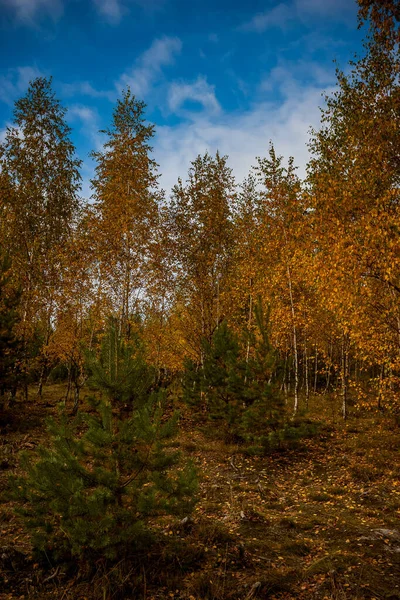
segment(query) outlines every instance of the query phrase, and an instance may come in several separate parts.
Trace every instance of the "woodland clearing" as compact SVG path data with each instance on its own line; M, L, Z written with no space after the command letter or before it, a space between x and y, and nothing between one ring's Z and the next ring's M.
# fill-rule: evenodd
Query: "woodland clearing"
M339 408L332 397L311 399L308 416L322 423L318 434L267 456L247 456L243 448L217 439L192 424L190 414L182 407L180 434L174 444L197 464L200 479L199 500L192 516L184 521L160 520L157 539L147 553L109 568L99 561L95 564L56 564L35 561L29 539L7 496L9 474L18 471L18 455L21 450L32 450L46 441L45 418L55 411L64 390L63 384L45 387L42 400L20 405L10 421L1 422L0 471L1 508L0 599L75 599L126 598L208 600L268 598L285 599L400 599L400 431L392 416L384 413L358 412L354 407L346 424L339 417Z

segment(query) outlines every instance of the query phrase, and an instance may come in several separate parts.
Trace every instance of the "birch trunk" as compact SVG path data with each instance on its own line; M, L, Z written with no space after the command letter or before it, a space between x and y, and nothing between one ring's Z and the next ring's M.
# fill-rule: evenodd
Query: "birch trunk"
M309 403L309 383L308 362L307 341L307 339L305 339L304 351L305 371L305 382L306 402L306 407L308 411Z
M247 382L247 371L249 359L250 347L250 334L252 317L253 305L253 297L251 292L250 291L249 300L249 312L248 316L247 333L247 337L246 358L246 371L244 383L246 384ZM250 289L252 286L252 281L250 278Z
M343 333L342 339L341 356L341 381L342 393L341 391L342 399L342 415L344 420L348 419L347 418L347 407L348 385L348 339L347 335Z
M293 297L292 285L292 281L290 269L289 265L287 265L287 274L289 290L290 304L291 308L292 324L293 347L294 357L294 401L293 416L297 415L298 409L298 387L299 383L298 364L297 332L296 328L295 317L295 311Z
M314 385L313 390L315 395L317 389L317 385L318 365L318 347L319 346L315 345L315 352L314 371Z

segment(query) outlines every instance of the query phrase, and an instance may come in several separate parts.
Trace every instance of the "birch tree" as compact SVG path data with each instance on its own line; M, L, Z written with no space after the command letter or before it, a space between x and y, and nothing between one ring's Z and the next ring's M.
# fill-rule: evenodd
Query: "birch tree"
M36 325L41 324L44 345L48 342L56 308L55 293L59 286L62 276L59 252L71 232L79 204L80 177L79 168L81 163L76 156L74 146L70 139L70 130L65 120L66 111L56 98L51 86L51 79L37 78L31 82L25 96L15 103L13 124L7 128L4 142L0 148L0 171L7 190L0 199L3 224L8 250L12 256L15 276L22 289L22 300L21 328L26 343Z
M227 157L221 157L218 152L214 158L209 155L199 156L192 162L186 186L180 179L172 192L170 210L171 248L175 258L174 268L177 294L177 299L180 303L182 316L184 320L183 329L193 357L201 358L202 338L211 341L213 333L224 316L226 307L228 276L231 261L233 242L233 225L231 216L235 192L234 181L231 170L227 164Z
M399 9L396 2L377 2L373 0L359 0L361 23L369 18L369 32L366 39L364 56L353 64L349 76L338 70L338 90L327 99L326 107L322 112L323 127L314 134L310 144L313 155L309 170L309 181L314 203L314 226L319 256L320 289L330 290L328 303L343 332L342 351L342 383L346 382L346 348L350 340L357 353L371 366L385 362L390 365L393 373L400 369L400 354L398 320L400 266L398 236L400 224L399 201L400 179L400 119L399 104L400 98ZM347 397L344 388L341 396Z
M111 127L103 132L107 138L102 151L92 153L97 164L95 177L92 182L94 203L93 235L96 241L96 254L104 287L110 298L124 334L130 335L130 318L140 310L141 303L146 294L151 268L151 261L153 246L157 237L156 230L158 222L158 203L162 197L157 186L158 179L156 162L152 159L150 142L154 134L154 127L146 123L144 114L145 106L142 101L138 101L128 88L118 101L114 110Z

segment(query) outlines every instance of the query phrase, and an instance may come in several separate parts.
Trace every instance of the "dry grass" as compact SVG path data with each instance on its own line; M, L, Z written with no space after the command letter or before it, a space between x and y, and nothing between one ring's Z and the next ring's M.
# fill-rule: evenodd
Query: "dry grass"
M195 429L188 414L184 415L182 432L178 440L180 449L196 461L201 475L200 498L191 522L180 526L169 521L162 524L159 540L147 555L111 567L102 563L91 565L55 565L35 563L31 555L30 541L13 512L13 504L4 500L1 510L0 599L22 598L93 599L123 598L201 600L247 600L259 598L327 600L400 599L400 473L400 431L385 414L359 414L344 425L337 416L337 408L323 398L314 398L309 413L330 426L321 429L320 435L303 442L300 448L264 457L245 456L239 447L214 440ZM0 447L0 489L5 495L8 474L18 469L18 454L21 449L30 449L45 440L44 417L53 411L63 394L62 386L47 387L41 405L33 400L28 406L21 405L8 422L3 417Z

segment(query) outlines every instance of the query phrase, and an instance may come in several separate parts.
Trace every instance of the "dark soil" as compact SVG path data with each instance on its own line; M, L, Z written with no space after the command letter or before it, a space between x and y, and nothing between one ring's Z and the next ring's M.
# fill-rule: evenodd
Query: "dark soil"
M63 385L46 388L42 401L33 398L27 405L21 402L0 419L0 492L2 500L0 515L0 599L71 599L104 600L113 598L211 600L291 599L390 600L400 599L400 432L388 415L353 413L347 424L338 422L326 421L323 398L314 398L314 416L324 420L319 435L304 441L297 447L263 457L246 456L240 447L207 437L195 428L189 417L184 419L177 445L197 463L201 475L200 498L193 516L183 523L166 520L158 523L156 541L147 553L111 565L103 562L53 564L50 558L39 560L33 556L30 538L7 495L9 474L19 473L18 455L23 450L33 450L47 439L45 418L54 412L64 393Z

